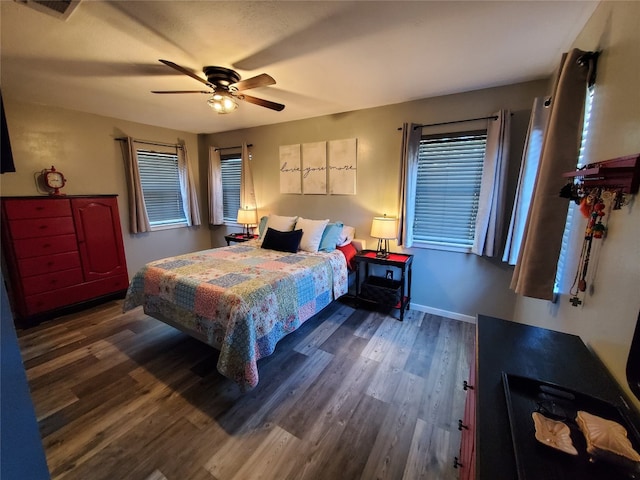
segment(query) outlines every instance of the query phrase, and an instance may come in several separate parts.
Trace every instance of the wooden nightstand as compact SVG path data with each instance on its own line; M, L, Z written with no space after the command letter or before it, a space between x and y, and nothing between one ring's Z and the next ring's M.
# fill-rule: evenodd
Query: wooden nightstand
M224 237L226 241L228 246L233 242L239 243L258 238L258 235L251 235L248 237L246 236L242 233L232 233L234 234L225 235L225 237Z
M400 309L400 321L403 321L405 309L409 308L411 296L411 285L413 254L391 253L385 258L378 257L374 250L363 250L353 258L356 265L356 299L377 304L382 306ZM378 265L390 271L392 278L369 275L369 264ZM365 272L362 284L360 282L360 264L364 264ZM393 269L398 269L400 273L400 280L393 280Z

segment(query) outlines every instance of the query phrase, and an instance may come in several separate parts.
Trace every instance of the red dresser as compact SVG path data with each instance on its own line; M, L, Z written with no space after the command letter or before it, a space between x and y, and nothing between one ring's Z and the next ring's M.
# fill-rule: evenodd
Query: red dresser
M2 248L5 272L13 310L17 320L23 321L52 313L56 310L103 297L124 293L128 285L128 276L116 195L111 195L94 196L26 197L2 197Z

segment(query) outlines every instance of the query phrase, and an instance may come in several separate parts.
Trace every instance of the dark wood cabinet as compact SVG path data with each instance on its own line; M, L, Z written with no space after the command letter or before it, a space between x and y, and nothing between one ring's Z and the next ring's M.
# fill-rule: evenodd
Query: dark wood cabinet
M56 310L111 295L124 294L128 285L128 276L116 196L112 195L96 196L20 197L2 197L2 249L12 307L17 320L23 321L50 314Z
M475 430L470 455L463 431L460 461L461 479L474 478L481 480L510 479L562 479L585 478L612 479L633 477L616 474L609 466L578 459L536 443L530 411L515 410L517 395L526 396L531 385L552 385L565 391L580 392L574 396L576 408L580 406L581 398L586 397L614 407L628 420L627 430L630 436L640 428L640 417L620 387L597 357L592 353L578 336L481 315L477 320L475 381L473 385L475 413L470 421L469 431ZM527 427L513 433L510 422L509 410ZM521 391L515 391L518 386L505 383L505 378L519 381ZM507 398L507 391L513 391L510 408ZM465 472L465 466L470 466L475 472Z

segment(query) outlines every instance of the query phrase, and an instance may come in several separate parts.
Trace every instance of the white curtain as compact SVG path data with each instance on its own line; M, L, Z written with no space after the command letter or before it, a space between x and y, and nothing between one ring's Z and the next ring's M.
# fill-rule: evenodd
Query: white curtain
M222 225L224 220L222 178L220 153L211 145L209 149L208 188L209 224L214 225Z
M243 142L241 153L241 174L240 197L240 208L247 209L256 209L257 207L254 186L252 172L250 162L251 158L248 149L247 144Z
M196 226L201 224L200 218L200 214L197 197L197 193L190 163L186 145L177 148L179 177L181 193L183 202L183 209L189 226Z
M134 234L148 232L151 228L147 212L141 184L136 152L135 140L128 136L125 141L120 142L127 176L127 181L129 205L129 231Z
M541 154L543 137L549 114L549 98L538 97L534 99L525 145L523 152L517 187L504 251L502 260L511 265L516 264L521 245L530 204Z
M401 160L399 209L398 214L398 232L397 245L403 245L408 248L412 246L413 242L413 227L415 212L415 202L419 146L422 133L420 125L404 123L402 130Z
M498 117L489 123L487 131L487 139L479 199L478 211L476 218L475 235L472 253L492 257L499 254L502 240L508 156L510 133L510 112L506 110L501 110L493 115Z

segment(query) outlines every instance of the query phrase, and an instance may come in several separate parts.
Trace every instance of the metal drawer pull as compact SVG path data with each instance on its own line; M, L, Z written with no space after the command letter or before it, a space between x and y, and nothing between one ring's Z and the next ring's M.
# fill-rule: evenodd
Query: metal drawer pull
M465 391L469 389L473 390L475 388L471 385L466 381L467 380L463 381L463 390L465 390Z
M460 418L458 421L458 430L463 431L461 430L466 429L468 430L469 428L468 426L464 425L462 420Z
M453 468L458 469L456 468L461 467L464 465L458 461L458 457L454 457Z

